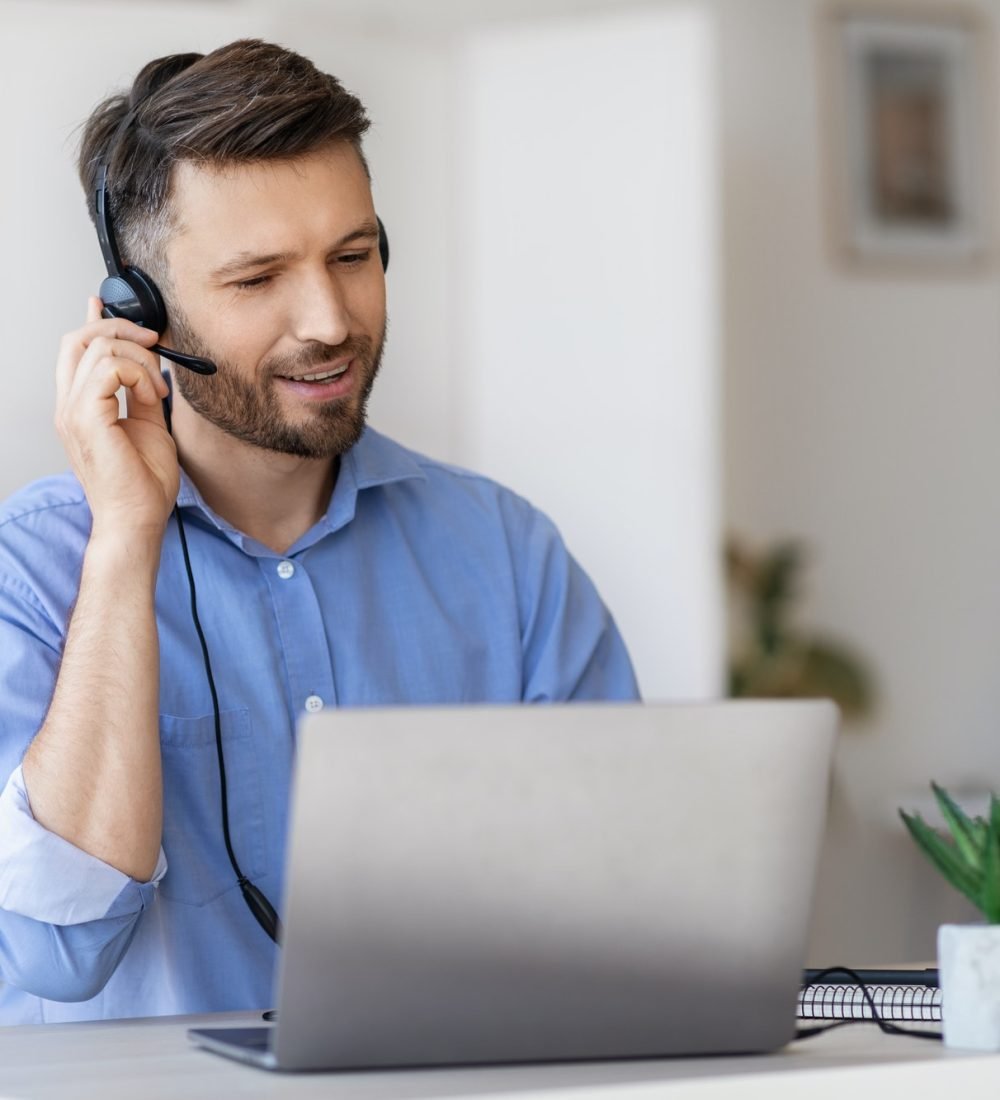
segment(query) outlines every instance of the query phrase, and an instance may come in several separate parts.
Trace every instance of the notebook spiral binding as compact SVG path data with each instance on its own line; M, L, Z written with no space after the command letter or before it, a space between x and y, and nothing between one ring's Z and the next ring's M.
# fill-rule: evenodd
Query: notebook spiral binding
M843 984L817 984L801 990L798 997L798 1018L803 1019L871 1019L874 1015L859 985ZM868 989L878 1012L887 1021L941 1021L941 989L934 987L915 985L902 986L870 985Z

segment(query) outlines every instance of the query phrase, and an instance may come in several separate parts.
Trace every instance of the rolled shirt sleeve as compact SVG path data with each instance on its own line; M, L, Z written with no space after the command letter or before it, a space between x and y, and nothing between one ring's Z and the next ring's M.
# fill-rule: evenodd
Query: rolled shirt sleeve
M32 815L21 767L17 767L0 795L0 909L49 924L64 926L100 920L113 911L118 916L142 911L168 868L162 847L150 882L141 883L41 826Z
M13 573L0 546L0 782L7 779L0 794L0 980L35 996L63 1002L88 1000L104 987L131 942L141 913L150 905L167 867L162 850L151 882L140 883L43 827L33 816L20 759L43 722L59 668L66 625L75 593L77 560L85 542L86 530L73 530L61 545L49 546L43 554L42 532L35 532L29 519L20 535L28 545L22 551L26 559L50 562L51 583L31 587Z

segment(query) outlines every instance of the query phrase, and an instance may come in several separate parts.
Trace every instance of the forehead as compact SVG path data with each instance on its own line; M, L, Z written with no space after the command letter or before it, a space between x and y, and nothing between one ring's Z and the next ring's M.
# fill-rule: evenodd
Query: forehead
M316 239L317 243L338 238L374 213L370 182L360 157L352 145L343 142L295 159L240 163L206 164L182 160L175 168L171 184L171 200L174 228L169 250L175 253L246 249L280 250Z

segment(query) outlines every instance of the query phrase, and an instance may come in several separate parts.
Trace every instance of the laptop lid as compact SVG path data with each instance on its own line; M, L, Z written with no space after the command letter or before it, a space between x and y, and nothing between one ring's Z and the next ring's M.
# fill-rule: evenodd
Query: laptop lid
M270 1049L282 1069L318 1069L655 1056L769 1050L792 1038L838 713L831 703L816 701L665 705L619 704L330 710L303 719L298 745L283 946L279 963L279 1018Z

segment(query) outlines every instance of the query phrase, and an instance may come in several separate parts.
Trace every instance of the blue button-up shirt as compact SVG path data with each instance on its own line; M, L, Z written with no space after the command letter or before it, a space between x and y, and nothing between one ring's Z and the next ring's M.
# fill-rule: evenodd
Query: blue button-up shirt
M328 511L283 557L234 528L210 510L183 474L180 493L202 620L219 695L233 845L243 870L275 904L280 904L296 719L320 707L637 698L637 687L625 648L607 609L548 519L521 498L485 478L418 456L369 429L343 459ZM80 483L68 475L40 480L0 507L0 784L0 1023L27 1023L253 1008L270 1005L276 949L246 909L224 849L211 695L192 619L176 523L167 526L156 590L164 818L161 858L149 884L136 881L43 828L32 816L19 761L43 721L55 682L90 529L90 513Z

